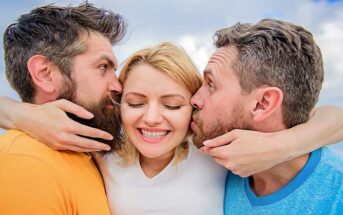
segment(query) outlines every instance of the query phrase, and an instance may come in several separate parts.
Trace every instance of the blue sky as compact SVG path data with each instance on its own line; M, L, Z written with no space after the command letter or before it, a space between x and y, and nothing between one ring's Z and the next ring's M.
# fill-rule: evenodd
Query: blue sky
M325 72L325 80L318 105L332 104L343 108L343 95L342 91L343 81L343 58L341 54L343 47L343 0L290 0L286 1L268 0L261 1L257 0L218 0L214 1L202 0L176 0L172 1L146 0L142 1L136 0L91 0L97 6L107 8L124 16L129 23L128 36L118 45L113 50L121 62L135 50L163 41L173 41L182 45L190 55L200 70L202 71L214 49L212 45L212 36L215 31L221 28L230 26L238 22L255 22L263 18L274 18L292 22L302 25L312 32L323 53ZM0 14L0 28L2 34L7 26L11 23L21 14L28 11L34 7L52 3L63 5L80 3L82 1L65 1L14 0L2 2L0 4L2 10ZM3 50L1 48L0 53L0 95L6 95L18 99L16 94L7 83L4 72ZM336 152L343 155L343 142L332 147ZM0 41L2 45L2 35Z

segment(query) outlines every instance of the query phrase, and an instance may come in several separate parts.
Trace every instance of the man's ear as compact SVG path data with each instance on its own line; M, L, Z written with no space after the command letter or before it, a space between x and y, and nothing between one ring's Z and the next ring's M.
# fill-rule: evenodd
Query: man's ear
M254 94L255 98L255 106L253 110L251 111L252 115L254 121L259 122L266 120L268 118L274 114L276 110L279 110L283 100L283 93L280 88L274 87L264 87L266 88L261 88L256 90Z
M53 63L50 62L47 57L40 55L34 55L28 60L27 65L28 70L31 76L33 82L36 88L38 88L46 93L53 93L56 89L55 90L55 85L51 76L51 74L53 67Z

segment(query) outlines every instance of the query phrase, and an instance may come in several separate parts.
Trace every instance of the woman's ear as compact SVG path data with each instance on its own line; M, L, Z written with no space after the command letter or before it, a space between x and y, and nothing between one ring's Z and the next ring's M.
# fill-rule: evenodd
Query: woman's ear
M274 87L264 87L266 88L261 88L256 90L254 94L255 98L255 106L251 112L254 121L259 122L264 121L275 113L275 111L279 109L282 103L283 99L283 93L280 88Z
M28 60L27 65L28 70L30 74L36 90L42 91L45 93L52 93L56 90L55 87L55 83L54 85L53 80L51 77L52 64L48 59L47 57L40 55L34 55Z

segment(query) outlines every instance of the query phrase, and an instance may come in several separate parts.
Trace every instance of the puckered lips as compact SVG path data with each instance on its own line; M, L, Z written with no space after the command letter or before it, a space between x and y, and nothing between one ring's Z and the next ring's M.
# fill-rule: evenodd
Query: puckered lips
M199 133L200 129L200 128L196 120L193 119L190 124L190 126L194 133L197 133L195 134Z
M154 144L162 142L167 136L167 135L172 131L167 129L153 128L137 128L139 135L140 139L145 142L147 143Z
M115 108L113 104L106 104L105 108L106 106L106 109L110 110L114 110L114 108Z

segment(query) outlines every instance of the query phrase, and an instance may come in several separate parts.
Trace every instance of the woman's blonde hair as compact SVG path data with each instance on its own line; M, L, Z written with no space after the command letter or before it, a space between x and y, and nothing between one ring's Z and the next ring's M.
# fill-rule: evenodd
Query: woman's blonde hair
M202 86L202 79L200 74L190 58L182 47L170 42L162 42L152 47L143 49L136 52L127 59L123 67L119 76L120 82L124 85L130 71L138 65L147 64L173 78L180 84L186 88L192 95ZM130 143L128 138L124 132L124 143L122 148L117 152L123 159L123 165L129 165L134 163L137 151L137 149ZM186 158L188 149L187 138L191 134L191 130L189 130L183 142L175 148L175 157L174 162L176 163Z

